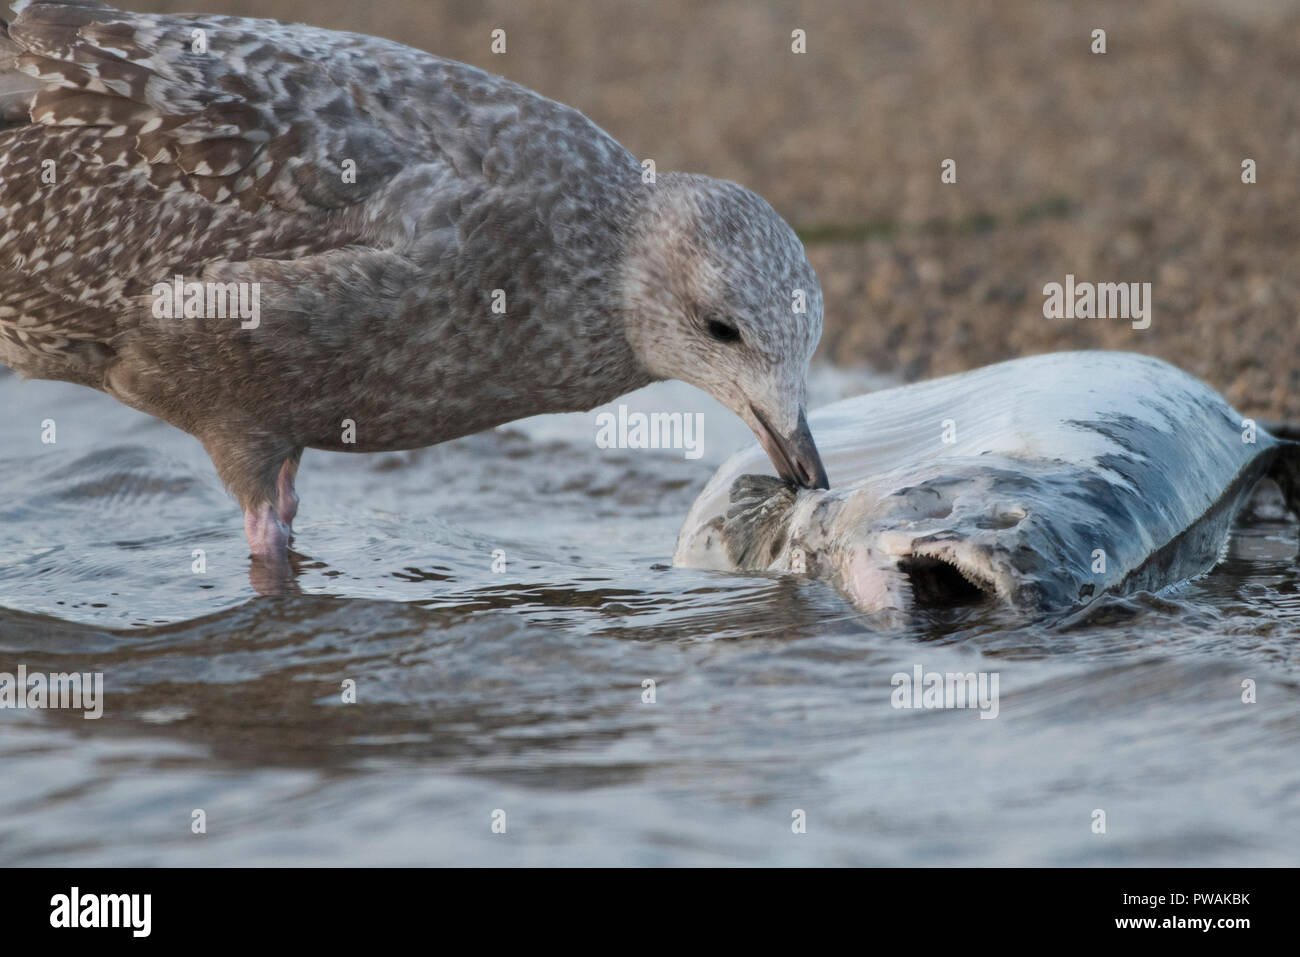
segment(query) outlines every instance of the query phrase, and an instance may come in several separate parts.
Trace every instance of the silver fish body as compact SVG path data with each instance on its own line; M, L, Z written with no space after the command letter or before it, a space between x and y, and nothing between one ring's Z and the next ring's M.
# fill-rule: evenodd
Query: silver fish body
M1300 445L1277 437L1239 413L1202 381L1160 360L1132 354L1099 351L1050 354L1010 361L962 374L847 399L813 412L808 419L832 481L829 491L800 491L762 474L766 456L757 446L738 453L722 465L693 505L679 535L673 562L679 566L804 574L830 581L863 610L911 610L920 606L995 600L1025 611L1068 610L1106 593L1156 590L1206 571L1220 560L1235 516L1262 477L1273 476L1294 508L1300 488Z

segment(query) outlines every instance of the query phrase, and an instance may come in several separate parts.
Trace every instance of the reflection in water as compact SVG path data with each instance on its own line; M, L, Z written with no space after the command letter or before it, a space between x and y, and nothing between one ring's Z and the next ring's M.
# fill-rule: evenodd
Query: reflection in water
M1300 849L1300 699L1296 647L1300 610L1294 524L1277 517L1249 521L1214 574L1160 594L1103 600L1064 620L1024 623L983 606L953 607L910 622L860 616L824 585L785 578L731 576L666 567L679 521L714 465L740 440L723 414L683 389L650 394L663 407L706 411L706 459L596 450L585 417L532 422L406 456L320 456L305 470L296 540L298 594L258 598L249 587L241 522L194 441L88 392L0 377L0 401L15 411L1 426L0 671L103 671L107 700L99 722L69 711L0 711L0 863L1055 863L1066 864L1291 863ZM927 671L997 671L1002 695L997 721L959 710L903 711L890 707L891 676L920 664ZM59 445L40 446L39 421L59 417ZM495 808L508 811L508 836L489 832ZM190 813L207 811L208 834L190 834ZM808 812L808 834L790 833L794 808ZM1091 833L1093 809L1107 810L1108 834ZM1245 680L1255 682L1257 704L1241 703ZM342 703L343 682L355 681L356 704Z

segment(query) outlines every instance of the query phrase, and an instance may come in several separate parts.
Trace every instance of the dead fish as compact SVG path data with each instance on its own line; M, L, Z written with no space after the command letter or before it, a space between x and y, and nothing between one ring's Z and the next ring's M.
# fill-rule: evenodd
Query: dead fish
M1163 361L1135 354L1089 351L1041 355L840 401L810 414L809 422L835 487L808 492L759 472L765 455L757 445L736 454L718 470L694 504L679 534L673 564L688 567L804 574L833 583L860 609L909 611L920 607L990 601L1033 612L1072 609L1104 595L1157 590L1208 571L1224 553L1234 517L1263 477L1275 479L1293 511L1300 502L1300 446L1238 413L1209 385Z

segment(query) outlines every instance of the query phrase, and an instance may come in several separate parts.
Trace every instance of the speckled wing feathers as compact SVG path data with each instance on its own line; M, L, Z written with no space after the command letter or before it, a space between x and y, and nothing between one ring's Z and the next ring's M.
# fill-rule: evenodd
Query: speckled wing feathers
M537 411L588 407L649 381L623 336L607 334L622 301L618 288L622 238L644 190L635 158L580 113L497 76L385 40L263 20L126 13L85 0L34 0L8 25L0 55L0 85L15 119L0 125L0 361L26 375L91 385L200 437L241 504L274 500L278 465L303 447L337 448L343 417L365 423L352 450L425 446ZM152 289L178 276L190 281L249 284L261 290L261 325L245 331L238 322L151 314ZM495 316L488 303L494 289L505 292L510 314ZM12 106L31 96L29 119Z
M381 39L268 21L212 16L160 16L125 13L87 0L35 0L8 27L21 83L38 82L30 125L0 131L0 271L16 274L0 292L0 362L6 339L55 353L73 339L112 340L131 320L132 310L117 308L175 272L193 276L214 263L260 259L290 260L352 245L392 248L420 242L413 254L441 260L448 242L483 251L482 262L510 262L494 245L543 220L559 244L591 223L612 174L626 176L636 163L625 150L580 114L497 77ZM35 184L46 160L58 166L58 217L47 214ZM193 51L194 30L205 31L206 53ZM358 164L354 184L342 176L345 159ZM586 167L577 184L556 172ZM58 376L48 364L32 374ZM608 249L587 250L603 262Z
M123 13L103 7L41 2L28 6L10 28L10 35L23 49L17 68L43 82L31 111L34 122L57 126L92 125L132 135L137 153L153 166L173 167L185 177L160 177L163 184L178 183L218 202L233 197L248 205L269 201L283 208L297 210L334 208L357 201L386 181L417 148L399 126L385 127L379 92L369 91L384 76L380 70L349 70L353 60L333 61L329 71L308 56L327 56L349 36L305 28L289 31L277 23L222 17L153 17ZM355 184L343 184L339 164L349 158L371 167ZM201 31L203 47L196 50L196 32Z
M521 151L500 148L528 100L563 110L501 79L376 38L232 17L136 15L83 0L42 0L23 5L0 47L0 107L16 118L30 101L32 122L0 134L0 359L29 374L98 384L96 367L80 364L88 340L108 347L137 321L136 305L152 284L179 273L195 279L224 262L293 261L347 246L401 247L418 235L429 257L438 257L484 189L530 167L515 162ZM58 185L39 185L42 163L57 169ZM305 260L301 280L324 281ZM195 29L204 31L206 53L193 49ZM357 163L355 182L343 177L344 161ZM57 216L44 203L46 191L57 196ZM612 155L621 149L610 139L603 147Z

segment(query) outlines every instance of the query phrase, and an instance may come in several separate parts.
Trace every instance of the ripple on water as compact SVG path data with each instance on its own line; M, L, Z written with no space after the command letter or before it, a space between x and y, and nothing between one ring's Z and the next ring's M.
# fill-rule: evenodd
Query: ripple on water
M1227 559L1211 574L1173 590L1103 600L1064 620L1026 623L976 605L902 623L858 616L826 585L777 577L743 577L666 567L679 520L725 448L706 458L601 453L571 428L507 428L427 451L383 456L309 456L298 536L301 593L276 599L251 595L239 520L192 440L76 389L22 399L3 375L0 393L17 411L0 425L0 498L6 544L0 562L0 669L103 672L107 714L96 723L69 712L0 712L0 863L381 863L1021 863L1076 864L1289 863L1300 850L1300 713L1296 645L1300 615L1295 524L1276 518L1243 524ZM893 675L923 670L997 673L1000 716L892 708ZM44 451L22 436L53 405L60 409L60 444ZM486 824L494 807L509 810L513 842L494 841ZM194 806L217 822L198 848L187 827ZM791 841L791 809L809 813L809 833ZM1107 810L1109 834L1092 834L1090 813ZM1255 682L1257 704L1242 704L1242 681ZM192 573L193 550L205 551L206 572ZM357 705L342 703L345 681L355 682Z

